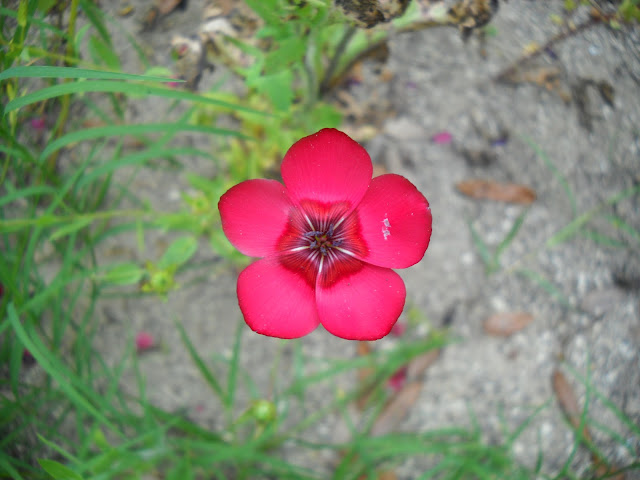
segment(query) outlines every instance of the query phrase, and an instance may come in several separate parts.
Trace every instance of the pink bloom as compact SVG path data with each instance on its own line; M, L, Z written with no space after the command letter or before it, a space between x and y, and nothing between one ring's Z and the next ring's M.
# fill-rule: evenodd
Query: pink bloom
M142 331L137 334L135 340L137 352L142 352L153 348L155 344L155 340L152 334L148 332Z
M405 323L397 322L399 323L395 323L390 332L392 336L399 337L403 336L405 332L407 327Z
M35 130L43 130L46 126L45 118L42 116L38 117L35 117L30 120L30 126Z
M324 129L295 143L285 155L281 168L284 185L274 180L248 180L233 187L222 196L219 205L223 229L230 242L245 255L262 257L239 274L237 289L240 308L248 325L257 333L280 338L296 338L311 333L320 323L331 333L342 338L356 340L376 340L388 334L403 310L406 293L403 281L392 269L412 266L423 258L431 236L431 213L427 200L406 178L393 174L385 174L372 179L372 163L366 151L344 133L334 129Z
M408 370L408 366L404 366L399 369L388 379L387 384L390 389L395 393L398 393L403 388L406 383Z
M432 136L432 141L436 144L442 145L451 143L452 139L452 135L450 132L446 131L442 131L442 132L437 133Z
M22 354L22 361L24 366L29 367L34 365L35 363L35 359L32 354L28 349L24 348Z

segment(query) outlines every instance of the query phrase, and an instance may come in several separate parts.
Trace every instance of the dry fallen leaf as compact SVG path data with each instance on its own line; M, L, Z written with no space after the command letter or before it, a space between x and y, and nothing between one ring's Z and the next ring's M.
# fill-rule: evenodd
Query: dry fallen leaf
M186 5L186 0L156 0L156 6L158 9L160 15L166 15L170 13L178 7L185 9Z
M416 357L409 362L407 372L407 378L411 380L415 380L424 373L424 371L434 363L438 359L440 352L439 348L435 350L431 350Z
M573 427L577 430L580 426L580 422L581 410L576 396L573 390L565 376L562 372L556 369L552 375L552 385L560 406L564 414ZM590 440L590 435L585 425L583 432L583 438Z
M521 330L531 323L534 319L531 314L524 312L504 312L502 313L494 314L485 320L483 327L486 333L491 335L504 337L509 336Z
M397 480L397 476L393 471L389 470L385 470L377 473L377 479L380 480Z
M126 5L117 12L118 16L122 17L126 17L133 13L135 8L131 5Z
M506 72L500 77L501 81L511 84L530 83L540 86L551 92L556 94L566 103L571 102L571 92L569 92L566 84L567 80L563 74L563 72L559 67L545 65L541 66L537 65L533 65L522 69L514 69ZM532 53L527 54L522 58L527 58L537 55L540 50L537 50Z
M562 372L556 369L552 375L552 386L562 410L568 420L575 430L579 429L581 422L581 410L578 401L574 392L568 381ZM609 465L604 459L592 451L591 460L596 471L597 477L606 477L615 480L625 480L625 472L617 472L617 468ZM588 444L592 443L592 438L587 426L583 424L582 436L581 441Z
M479 199L486 199L510 203L516 203L526 205L531 204L536 198L536 194L534 190L524 185L511 183L501 183L489 180L474 179L463 181L458 183L456 187L461 193L472 198Z
M147 12L142 20L142 27L143 31L151 31L156 27L160 18L167 15L177 8L186 9L187 0L156 0L151 8Z
M387 404L380 415L376 420L371 431L371 435L383 435L391 432L407 414L418 398L422 385L422 381L413 381L405 385L398 394L393 397Z

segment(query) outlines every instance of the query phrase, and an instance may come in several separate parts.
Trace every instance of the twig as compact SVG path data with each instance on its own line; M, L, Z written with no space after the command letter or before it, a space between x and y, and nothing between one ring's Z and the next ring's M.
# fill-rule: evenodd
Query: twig
M502 71L494 77L494 81L505 81L515 74L520 67L527 62L537 57L554 46L556 44L595 25L605 22L613 18L613 15L606 15L600 12L596 15L591 15L588 20L578 25L563 31L550 38L544 45L529 53L521 57L510 66Z

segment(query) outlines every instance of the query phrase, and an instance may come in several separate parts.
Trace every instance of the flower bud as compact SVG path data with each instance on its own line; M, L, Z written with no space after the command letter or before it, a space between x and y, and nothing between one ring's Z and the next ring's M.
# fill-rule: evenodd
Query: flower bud
M276 419L277 415L277 410L275 405L273 402L266 400L256 400L252 405L250 411L252 416L260 423L267 424L272 422Z

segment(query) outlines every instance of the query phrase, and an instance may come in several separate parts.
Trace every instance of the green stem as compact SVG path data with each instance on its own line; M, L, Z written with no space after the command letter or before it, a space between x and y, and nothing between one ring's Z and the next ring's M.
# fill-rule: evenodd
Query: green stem
M319 94L321 96L329 91L331 88L332 79L338 67L340 59L346 50L349 43L356 32L356 26L350 25L345 31L337 47L329 65L325 73L323 80L320 85Z
M79 0L72 0L71 3L70 10L69 23L67 32L68 36L68 41L66 51L66 56L72 58L76 58L75 45L74 41L76 25L79 4ZM58 138L62 135L69 113L71 100L70 95L66 95L61 98L61 110L54 131L54 138ZM54 173L60 151L59 150L52 154L47 163L47 173ZM66 78L63 82L68 82L72 80Z

